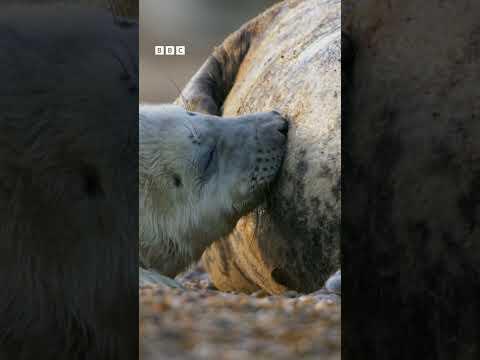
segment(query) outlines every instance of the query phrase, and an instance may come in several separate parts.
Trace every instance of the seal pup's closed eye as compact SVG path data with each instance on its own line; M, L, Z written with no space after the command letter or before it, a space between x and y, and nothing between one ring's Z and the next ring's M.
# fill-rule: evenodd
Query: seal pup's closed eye
M139 111L139 164L140 258L143 265L168 276L173 276L201 257L204 250L213 242L229 234L234 228L240 217L251 211L262 202L266 189L274 180L281 166L286 145L288 123L277 111L265 112L236 117L221 117L187 111L181 107L173 105L141 105Z

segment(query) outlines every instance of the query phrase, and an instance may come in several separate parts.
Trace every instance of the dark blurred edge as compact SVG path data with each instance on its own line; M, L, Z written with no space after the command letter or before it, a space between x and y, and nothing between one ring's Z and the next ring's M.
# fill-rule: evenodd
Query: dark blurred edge
M131 18L138 19L139 13L139 0L106 0L109 4L110 8L111 8L113 13L117 16L129 17Z
M64 4L84 5L84 6L108 8L115 16L128 17L134 19L138 19L139 13L139 0L3 0L0 5L43 5L59 3Z
M0 5L0 124L0 263L0 360L132 360L138 358L138 117L138 27L135 23L115 22L116 17L138 18L138 0L20 1L5 0ZM57 3L67 6L44 12L37 10ZM11 5L19 10L10 15ZM76 7L69 13L68 6Z
M385 2L389 19L380 19L370 28L361 28L372 36L371 46L357 47L342 20L342 360L454 360L474 360L480 358L480 286L479 221L479 185L478 167L469 166L478 161L480 134L473 129L478 129L480 101L477 93L464 93L464 99L475 99L460 109L451 105L447 88L444 98L436 98L426 89L419 86L417 94L406 100L397 96L396 88L384 86L382 95L368 99L370 104L358 102L359 90L369 92L371 87L381 88L381 72L400 70L395 68L370 68L367 73L357 70L369 68L365 59L375 59L379 47L377 30L386 24L407 24L412 18L395 17L395 10L402 7L402 2ZM418 204L415 198L410 209L399 205L402 194L395 193L385 183L391 180L397 149L402 148L402 161L415 164L418 158L416 152L402 142L408 134L393 131L383 138L381 124L392 127L402 121L405 130L409 120L398 115L398 104L403 101L414 110L421 108L431 112L421 119L425 136L443 134L439 142L448 154L445 158L438 154L441 163L432 164L431 173L418 172L415 166L411 172L396 172L394 182L423 186L435 178L441 183L448 178L458 179L458 187L463 186L463 179L472 179L471 186L460 200L436 209L424 216L424 222L412 223ZM473 65L480 72L479 50L480 34L477 27L468 38L471 48L465 59L458 56L456 64L449 69L450 73L438 73L440 81L450 76L453 89L461 88L463 81L455 82L465 70L465 82L472 82ZM441 34L448 33L450 25L462 23L461 13L469 8L478 15L479 5L472 1L459 1L447 4L452 8L450 22L441 24ZM412 51L391 54L392 64L403 64L398 58L419 59L422 65L429 60L422 58L425 43L405 41ZM371 104L382 102L386 97L391 101L382 118L371 121L360 113ZM453 129L463 135L444 133L444 120L456 125ZM467 48L460 38L456 51L443 54L454 57ZM361 5L362 1L347 1L342 2L342 16L351 9L352 2ZM441 224L440 217L446 224L443 234L431 229L431 224ZM448 198L449 194L431 192L428 201L436 203L435 198ZM361 15L370 13L374 19L383 10L372 6ZM413 18L428 19L431 14L418 9ZM466 146L469 152L459 151L464 138L474 140ZM411 85L411 79L396 77L397 84ZM391 34L389 41L403 41L403 34ZM469 238L464 224L455 221L470 221ZM443 1L427 1L431 5L446 6ZM456 161L460 162L461 173L454 173ZM437 40L442 38L431 32L427 38ZM443 63L438 59L431 59L432 67ZM407 68L402 74L413 73L420 69ZM360 134L369 134L378 129L377 133L363 139ZM444 44L439 40L436 49L443 49ZM374 4L375 1L364 0L363 4ZM470 157L472 163L461 161ZM459 188L451 188L452 194ZM460 143L453 142L460 137Z

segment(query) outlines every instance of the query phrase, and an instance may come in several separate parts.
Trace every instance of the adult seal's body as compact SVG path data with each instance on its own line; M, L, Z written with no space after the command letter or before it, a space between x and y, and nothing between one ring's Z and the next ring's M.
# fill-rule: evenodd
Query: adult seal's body
M255 208L264 198L265 192L280 168L285 148L288 123L275 111L251 114L238 117L221 117L187 111L181 107L173 105L142 105L140 109L139 184L140 234L140 260L142 265L165 276L174 276L199 259L206 248L214 241L230 234L239 218ZM148 281L147 277L159 278L150 272L141 270L141 280ZM160 282L172 284L171 280L160 278Z
M260 210L241 219L232 235L212 245L204 254L203 260L216 286L223 290L253 291L262 288L271 293L279 293L289 289L307 292L320 288L328 277L340 267L340 89L341 85L340 52L340 1L315 0L311 1L288 0L276 5L246 24L230 36L217 48L187 85L178 101L198 111L229 116L276 108L289 117L291 125L288 140L287 154L278 181L272 188L268 200Z

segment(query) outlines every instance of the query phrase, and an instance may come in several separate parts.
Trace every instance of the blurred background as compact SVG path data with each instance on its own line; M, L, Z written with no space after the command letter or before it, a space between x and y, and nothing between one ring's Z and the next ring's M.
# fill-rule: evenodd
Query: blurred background
M76 4L81 4L93 6L97 6L111 9L114 14L121 16L126 16L136 18L138 17L138 9L139 7L138 0L0 0L1 5L33 4L37 5L40 4L51 4L55 3Z
M140 6L139 14L140 24L140 102L171 102L177 97L179 92L212 51L214 47L220 44L227 35L236 30L245 22L260 13L279 0L143 0L139 0ZM154 56L154 49L155 45L186 45L186 56Z
M117 15L139 18L140 26L140 102L171 102L178 96L179 92L212 51L214 47L220 44L228 34L236 30L248 20L280 0L125 0L0 0L1 4L45 4L56 3L87 4L111 9ZM155 45L186 45L186 56L154 56L154 49Z

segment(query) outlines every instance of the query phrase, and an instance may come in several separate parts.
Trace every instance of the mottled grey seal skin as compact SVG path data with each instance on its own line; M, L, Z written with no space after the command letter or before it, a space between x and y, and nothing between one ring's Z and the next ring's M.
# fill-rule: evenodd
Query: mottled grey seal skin
M185 103L191 108L201 112L230 116L276 108L288 117L291 125L284 164L268 198L258 211L241 219L232 235L208 248L203 257L206 268L218 289L251 292L261 288L271 293L280 293L288 289L304 292L312 292L322 287L329 276L340 268L341 127L340 123L341 101L340 0L288 0L275 5L226 38L214 51L184 89L176 103Z
M173 105L141 105L139 112L139 161L140 261L144 266L167 276L174 276L199 259L206 248L213 242L231 233L240 217L254 209L264 198L267 190L281 166L285 148L288 123L275 111L251 114L237 117L222 117L187 111L181 107Z

